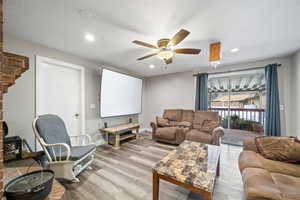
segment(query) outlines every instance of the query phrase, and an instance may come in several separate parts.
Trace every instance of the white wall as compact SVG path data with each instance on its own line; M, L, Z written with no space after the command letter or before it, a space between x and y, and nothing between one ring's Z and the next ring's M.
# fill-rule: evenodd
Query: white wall
M166 75L146 78L145 81L145 90L144 88L145 101L143 105L143 125L145 128L149 128L149 123L155 119L155 116L161 116L165 108L175 108L194 109L195 87L195 78L192 76L197 71L192 72L177 73ZM226 71L236 69L259 67L265 66L272 63L280 63L283 65L278 69L279 79L279 83L280 101L283 106L283 110L281 110L281 114L282 134L289 133L290 132L289 127L286 126L286 122L289 118L288 115L291 111L289 102L290 90L288 89L290 86L289 77L291 65L291 57L286 57L282 58L271 59L255 62L244 63L236 65L225 66L221 66L216 69L210 67L202 68L201 71L197 70L199 72L203 72Z
M290 91L290 95L291 93L290 99L290 103L292 110L290 114L289 123L288 123L290 127L290 133L291 135L300 137L300 132L299 128L300 120L300 74L300 49L292 58L292 65L290 73L290 86L291 84Z
M187 72L185 73L178 73L167 75L158 76L147 78L145 79L143 110L143 127L149 128L150 122L154 120L155 116L161 116L164 109L171 108L175 108L194 109L194 104L195 82L193 76L193 72Z
M85 83L86 91L86 133L91 134L98 133L98 128L103 127L103 123L106 122L110 125L127 122L129 117L123 117L103 119L99 118L100 75L101 64L92 62L88 60L40 45L18 39L7 34L4 34L4 51L29 57L29 63L30 65L29 70L22 74L22 76L17 80L15 85L9 88L8 93L4 95L4 105L3 109L4 113L4 120L7 121L9 128L9 136L18 135L26 139L33 148L34 146L34 137L31 124L35 116L35 55L38 55L55 59L85 67L86 71ZM90 104L95 104L97 108L91 109ZM136 115L132 118L136 121L138 120L138 116ZM115 70L120 71L119 69L113 68ZM99 143L103 143L102 139Z
M9 88L9 92L4 95L4 118L8 123L10 130L10 135L19 135L27 140L33 146L34 140L31 124L35 116L35 65L34 56L39 55L56 59L86 67L86 129L88 134L97 133L98 127L103 127L104 122L108 122L109 125L119 124L127 122L129 117L136 121L140 121L143 128L149 128L149 123L154 120L155 116L160 116L165 108L175 108L194 109L195 81L192 75L197 71L187 72L151 77L145 79L143 85L143 105L142 114L126 117L122 117L99 119L99 109L100 73L95 69L100 69L101 64L96 63L53 49L44 46L21 40L15 38L5 34L4 41L4 50L13 53L28 56L30 60L30 69L26 72L17 80L15 85ZM299 84L300 74L300 53L298 52L293 58L289 57L265 60L263 61L238 64L239 65L224 66L214 69L210 67L206 68L202 68L202 72L222 71L226 71L230 69L237 69L251 67L260 67L272 63L280 63L283 65L279 69L279 78L280 100L285 109L281 111L282 130L282 134L295 135L299 134L297 125L299 122L300 108L299 104L300 96L300 88ZM91 109L89 104L96 104L96 109ZM121 72L125 71L114 68L113 69Z

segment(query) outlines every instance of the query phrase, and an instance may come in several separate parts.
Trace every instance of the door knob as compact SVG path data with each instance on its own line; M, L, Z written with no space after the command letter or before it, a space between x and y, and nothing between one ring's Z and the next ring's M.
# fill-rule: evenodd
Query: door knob
M76 112L75 117L79 117L79 113L77 113Z

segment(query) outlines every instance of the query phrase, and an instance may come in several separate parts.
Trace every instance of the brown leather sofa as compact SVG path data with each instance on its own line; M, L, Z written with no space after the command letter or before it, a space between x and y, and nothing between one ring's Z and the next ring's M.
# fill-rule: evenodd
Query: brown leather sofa
M245 196L246 200L300 200L300 165L298 164L283 162L267 159L260 154L253 138L248 138L244 140L244 144L243 151L240 155L239 160L239 166L242 176L244 187Z
M189 140L209 144L220 145L220 137L224 135L223 128L220 127L219 116L217 112L203 111L199 111L176 109L169 109L165 110L162 118L156 116L156 123L151 121L152 132L152 136L153 140L163 142L174 144L179 144L185 140Z

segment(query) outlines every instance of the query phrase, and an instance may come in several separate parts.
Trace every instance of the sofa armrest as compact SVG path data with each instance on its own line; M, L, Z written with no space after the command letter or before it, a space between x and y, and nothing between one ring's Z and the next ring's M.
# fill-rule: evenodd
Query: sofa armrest
M212 134L218 134L220 138L221 137L224 135L224 128L222 127L218 127L214 129Z
M212 133L213 139L213 143L214 145L218 145L219 147L220 143L220 140L221 138L224 134L224 129L222 127L218 127L214 129Z
M152 128L152 139L155 140L155 135L157 128L157 127L156 123L152 122L151 121L150 125Z
M185 135L188 130L190 129L188 128L177 128L176 133L176 144L181 144L185 139Z
M259 153L258 149L257 148L255 143L255 139L254 138L250 138L248 137L244 139L243 142L243 150L252 151L257 152L255 153Z

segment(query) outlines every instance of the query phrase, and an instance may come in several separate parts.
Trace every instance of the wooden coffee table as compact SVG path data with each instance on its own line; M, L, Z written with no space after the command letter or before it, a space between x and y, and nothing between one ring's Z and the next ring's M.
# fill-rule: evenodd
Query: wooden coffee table
M114 144L113 148L118 149L120 149L120 141L130 138L135 137L138 141L140 138L140 134L139 132L140 124L136 123L127 123L129 124L124 124L118 125L111 127L100 129L98 130L101 132L105 133L106 135L106 140L108 144L109 137L108 135L110 134L114 136ZM130 130L135 130L135 133L128 134L124 136L120 136L122 135L120 134Z
M153 200L159 200L159 180L162 179L164 180L182 187L199 194L202 195L204 200L211 200L214 188L216 178L219 174L219 169L220 147L218 146L199 143L198 142L184 141L177 149L172 151L165 157L154 166L153 171Z

